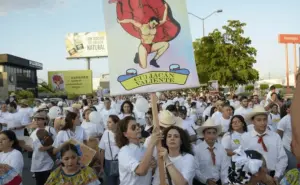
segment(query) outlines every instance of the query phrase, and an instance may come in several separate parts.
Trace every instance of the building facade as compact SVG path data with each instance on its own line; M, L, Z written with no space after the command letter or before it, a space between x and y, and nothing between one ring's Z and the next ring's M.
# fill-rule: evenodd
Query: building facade
M38 85L37 70L42 70L43 68L43 64L41 63L15 56L8 54L0 54L0 72L6 76L6 77L1 78L3 79L2 83L0 83L0 85L3 84L7 84L7 87L6 87L8 92L13 91L24 90L28 90L32 91L37 97L38 89L37 91ZM7 83L5 82L4 82L6 79Z

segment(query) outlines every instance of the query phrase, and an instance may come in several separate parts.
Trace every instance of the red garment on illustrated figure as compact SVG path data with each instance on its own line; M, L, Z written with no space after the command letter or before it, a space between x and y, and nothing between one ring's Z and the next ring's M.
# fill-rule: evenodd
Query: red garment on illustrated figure
M116 8L117 14L117 18L120 20L128 19L132 19L142 24L145 24L149 22L150 18L155 17L162 20L165 9L164 0L118 0ZM171 7L168 5L167 21L163 24L157 27L157 32L153 41L154 43L159 42L168 42L174 39L179 33L181 28L179 23L173 18ZM138 28L136 28L133 24L127 23L121 23L122 28L128 33L136 38L141 39L141 34Z

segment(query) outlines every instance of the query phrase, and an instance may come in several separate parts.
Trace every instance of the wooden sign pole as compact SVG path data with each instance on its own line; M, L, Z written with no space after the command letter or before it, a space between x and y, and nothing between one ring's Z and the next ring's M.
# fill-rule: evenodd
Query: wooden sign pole
M156 93L151 93L151 103L153 119L154 130L159 131L159 123L158 114L157 103L158 99L157 98ZM164 163L163 159L158 157L158 163L159 173L160 181L160 185L166 185L165 176ZM156 147L158 152L162 145L161 146L161 142L158 142L157 146ZM157 156L159 156L158 154Z

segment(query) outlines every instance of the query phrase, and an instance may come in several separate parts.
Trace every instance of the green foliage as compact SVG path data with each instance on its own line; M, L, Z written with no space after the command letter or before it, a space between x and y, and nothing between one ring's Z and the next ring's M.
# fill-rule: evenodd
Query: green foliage
M260 84L260 89L264 91L268 89L269 89L269 85L267 84Z
M247 85L245 88L246 91L253 91L254 89L254 85Z
M27 100L27 101L29 105L29 106L33 105L35 96L34 97L34 93L30 91L24 90L19 90L21 91L17 91L15 92L17 100L19 100L19 101L23 99Z
M243 37L244 31L243 29L246 25L246 23L242 23L237 20L229 20L227 25L223 26L222 32L217 29L210 33L209 36L198 39L193 43L194 48L194 52L198 73L199 78L201 83L206 83L210 80L218 80L219 85L228 85L231 89L235 89L237 85L244 85L249 83L254 82L259 79L259 75L257 70L253 69L253 64L257 62L255 58L257 52L255 48L251 46L251 40L247 37Z
M280 84L275 84L273 85L276 89L280 89L284 87Z
M240 96L244 96L248 97L252 95L252 93L250 92L244 92L237 95Z

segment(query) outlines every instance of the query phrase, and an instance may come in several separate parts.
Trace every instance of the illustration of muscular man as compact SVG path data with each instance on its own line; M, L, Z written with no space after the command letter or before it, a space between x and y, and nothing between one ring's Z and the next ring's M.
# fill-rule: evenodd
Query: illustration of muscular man
M157 27L165 23L167 19L168 8L168 4L164 4L165 8L165 9L162 20L156 17L151 17L148 23L146 24L142 24L132 19L130 19L118 20L118 23L130 23L140 30L141 38L141 43L138 48L138 52L136 54L134 59L134 63L139 64L141 68L145 69L146 67L147 69L147 60L148 54L155 52L156 52L156 54L152 60L151 60L149 64L153 66L157 68L161 67L157 64L157 61L166 51L169 47L169 43L167 42L153 42L154 39L157 31Z

